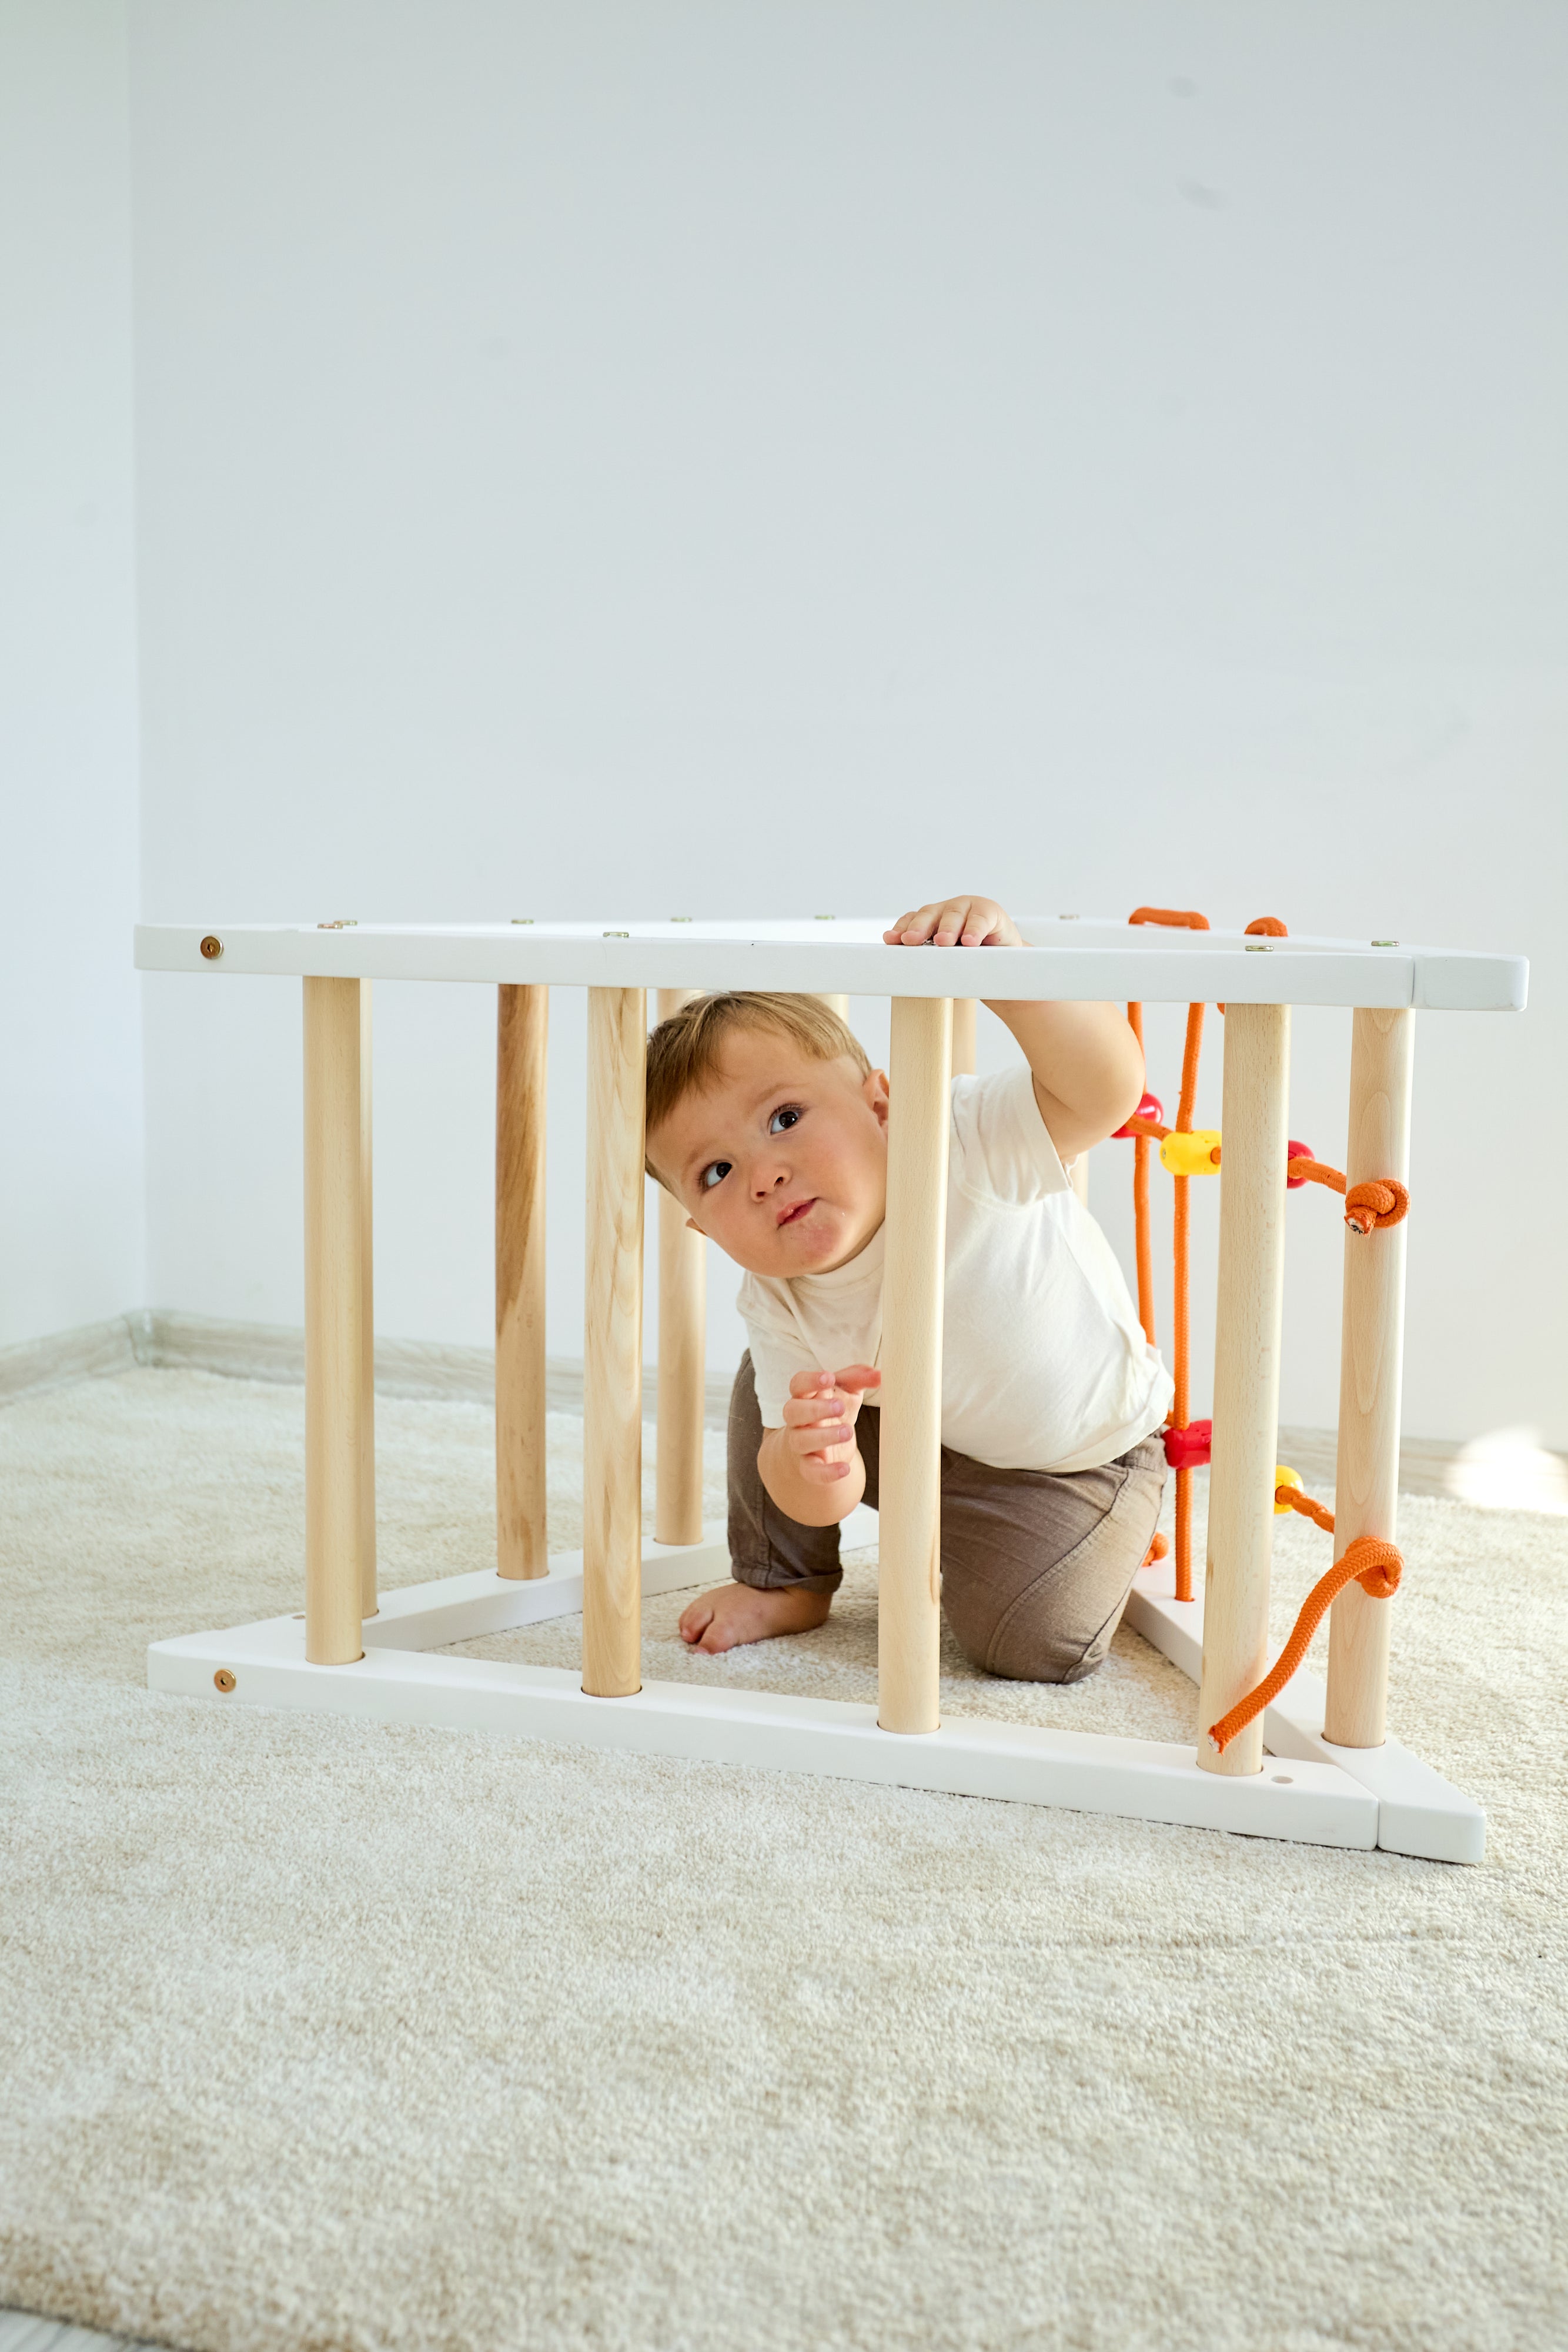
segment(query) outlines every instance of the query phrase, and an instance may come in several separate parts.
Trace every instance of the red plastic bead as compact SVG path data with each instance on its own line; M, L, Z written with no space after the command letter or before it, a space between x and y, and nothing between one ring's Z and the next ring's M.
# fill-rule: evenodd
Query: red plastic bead
M1192 1469L1209 1465L1212 1435L1212 1419L1193 1421L1183 1427L1167 1427L1162 1432L1168 1467L1175 1469Z
M1300 1158L1315 1159L1315 1154L1310 1145L1291 1139L1288 1143L1288 1160ZM1292 1178L1287 1175L1287 1189L1302 1189L1309 1180L1305 1178Z
M1145 1090L1134 1116L1160 1124L1164 1123L1163 1105L1157 1097ZM1114 1131L1111 1139L1136 1139L1130 1126L1125 1126Z

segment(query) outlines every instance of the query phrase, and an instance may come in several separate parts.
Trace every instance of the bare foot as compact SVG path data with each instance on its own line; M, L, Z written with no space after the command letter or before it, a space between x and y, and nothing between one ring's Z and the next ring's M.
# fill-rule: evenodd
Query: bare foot
M797 1589L758 1590L735 1581L707 1591L687 1606L679 1621L679 1632L688 1646L708 1653L812 1629L826 1622L831 1604L831 1594Z

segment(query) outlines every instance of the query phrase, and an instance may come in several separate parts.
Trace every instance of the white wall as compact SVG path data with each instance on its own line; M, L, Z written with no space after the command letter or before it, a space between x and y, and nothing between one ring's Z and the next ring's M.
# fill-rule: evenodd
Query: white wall
M0 1346L102 1319L144 1302L140 999L129 951L138 898L131 388L130 189L124 9L103 0L6 0L0 7Z
M384 5L384 0L132 0L147 915L189 920L884 909L962 881L1029 909L1122 912L1146 898L1321 931L1525 950L1535 961L1527 1019L1432 1016L1420 1035L1406 1426L1437 1436L1530 1421L1568 1442L1562 1339L1564 973L1565 479L1568 15L1539 5L1011 5L1011 0ZM298 1004L286 986L148 983L152 1295L162 1307L298 1319ZM386 990L378 1007L380 1321L392 1332L473 1341L487 1335L491 1006L481 992ZM1319 1194L1294 1195L1285 1418L1333 1419L1340 1226ZM552 1346L578 1349L580 1004L559 997ZM1345 1021L1301 1015L1292 1129L1331 1158L1343 1151ZM1094 1183L1120 1240L1126 1171L1106 1148ZM1178 1047L1159 1021L1151 1076L1172 1100ZM733 1361L738 1336L716 1273L715 1357ZM1203 1108L1218 1121L1218 1020Z

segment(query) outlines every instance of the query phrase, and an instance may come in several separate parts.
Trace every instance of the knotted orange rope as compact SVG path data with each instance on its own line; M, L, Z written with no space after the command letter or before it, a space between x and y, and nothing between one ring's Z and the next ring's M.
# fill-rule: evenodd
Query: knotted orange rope
M1345 1196L1345 1223L1363 1234L1398 1224L1407 1215L1410 1197L1406 1187L1396 1180L1369 1180L1347 1190L1345 1176L1341 1171L1310 1158L1297 1157L1289 1161L1291 1176L1316 1182Z
M1176 1428L1186 1427L1189 1417L1189 1231L1187 1176L1174 1177L1173 1242L1174 1400L1168 1423ZM1151 1345L1155 1345L1152 1259L1148 1213L1148 1137L1153 1123L1139 1121L1134 1125L1134 1197L1140 1320ZM1175 1590L1177 1601L1191 1601L1193 1595L1191 1559L1192 1471L1176 1469ZM1184 1051L1181 1092L1176 1124L1177 1132L1191 1132L1201 1047L1204 1005L1189 1004ZM1141 907L1129 917L1130 925L1151 924L1207 931L1208 919L1197 911ZM1128 1019L1142 1047L1142 1006L1128 1003Z
M1394 1543L1360 1536L1350 1542L1340 1559L1312 1589L1276 1664L1259 1685L1209 1728L1208 1738L1219 1753L1282 1691L1300 1667L1323 1616L1339 1592L1354 1580L1374 1599L1391 1599L1400 1587L1404 1564L1402 1555ZM1334 1531L1334 1515L1299 1488L1281 1484L1275 1490L1276 1505L1288 1505L1330 1533Z

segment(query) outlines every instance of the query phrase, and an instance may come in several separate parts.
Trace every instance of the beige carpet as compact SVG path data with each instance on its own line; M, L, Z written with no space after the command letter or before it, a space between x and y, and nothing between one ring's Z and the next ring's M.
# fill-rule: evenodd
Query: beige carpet
M1490 1857L1471 1872L923 1795L152 1697L141 1685L146 1639L298 1606L299 1392L151 1370L25 1397L0 1412L4 1853L0 1859L0 2300L209 2352L547 2352L575 2346L659 2352L934 2350L1554 2352L1568 2343L1563 1708L1568 1524L1427 1500L1406 1506L1408 1588L1396 1605L1395 1725L1490 1809ZM489 1543L488 1428L479 1407L382 1402L381 1499L387 1582L482 1564ZM944 1706L1169 1736L1189 1722L1187 1685L1130 1634L1098 1679L1062 1694L990 1684L947 1659ZM871 1689L875 1606L861 1570L821 1634L698 1664L673 1640L677 1601L650 1607L647 1669L852 1696ZM1281 1613L1324 1561L1323 1538L1281 1525ZM560 1544L575 1535L575 1425L554 1427ZM566 1660L573 1629L560 1623L474 1649Z

